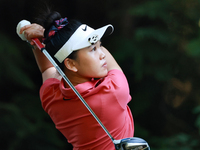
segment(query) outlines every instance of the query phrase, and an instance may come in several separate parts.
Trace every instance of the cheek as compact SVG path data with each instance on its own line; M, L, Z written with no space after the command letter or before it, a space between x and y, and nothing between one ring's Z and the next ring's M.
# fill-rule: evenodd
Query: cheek
M100 62L97 57L94 56L96 55L91 55L90 53L90 55L86 53L86 55L79 60L79 65L83 68L87 70L88 69L97 69L99 67L100 63Z
M94 78L103 77L107 75L107 69L106 69L101 66L101 62L97 56L96 55L92 55L86 54L84 56L82 55L81 59L79 58L78 64L77 66L78 72L81 76L90 77Z
M87 61L83 62L79 67L79 71L78 69L79 74L83 75L81 76L90 77L96 77L102 74L102 71L100 66L98 62L96 61L88 61L86 62Z
M98 61L89 61L83 64L85 66L83 67L86 73L98 73L99 71L100 66Z
M80 75L81 73L83 75L88 73L86 72L90 72L90 71L93 66L94 62L91 62L91 60L87 58L82 58L81 60L80 58L77 64L77 68Z

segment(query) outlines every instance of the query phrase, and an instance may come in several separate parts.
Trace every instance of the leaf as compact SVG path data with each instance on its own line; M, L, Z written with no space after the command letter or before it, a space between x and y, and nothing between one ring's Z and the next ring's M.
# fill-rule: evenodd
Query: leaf
M200 37L197 38L192 40L187 44L186 49L186 53L190 56L195 57L199 58L197 57L200 57Z

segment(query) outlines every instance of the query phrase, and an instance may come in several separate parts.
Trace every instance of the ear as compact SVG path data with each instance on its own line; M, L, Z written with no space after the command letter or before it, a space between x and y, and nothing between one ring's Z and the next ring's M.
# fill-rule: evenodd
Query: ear
M75 61L69 58L67 58L64 60L64 64L68 70L70 70L74 72L77 72L78 70L75 65Z

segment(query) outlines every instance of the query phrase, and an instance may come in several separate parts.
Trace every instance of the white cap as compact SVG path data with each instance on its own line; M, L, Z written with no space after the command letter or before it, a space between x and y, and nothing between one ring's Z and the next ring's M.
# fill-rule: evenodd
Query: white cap
M64 60L66 58L74 51L90 46L94 44L99 40L100 40L107 30L108 28L112 29L107 31L110 32L107 34L111 34L112 33L114 29L112 25L108 25L98 29L94 30L94 29L90 27L85 24L82 24L72 35L69 39L58 51L54 56L61 64Z

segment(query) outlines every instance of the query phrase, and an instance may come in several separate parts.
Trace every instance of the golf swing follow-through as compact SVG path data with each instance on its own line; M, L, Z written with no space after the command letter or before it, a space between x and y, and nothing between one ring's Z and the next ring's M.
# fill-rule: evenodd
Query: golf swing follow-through
M81 149L130 150L151 150L147 142L141 138L133 137L133 124L132 115L127 104L130 100L129 92L126 80L121 69L110 54L101 44L100 40L104 34L110 34L114 31L111 24L95 30L88 26L77 22L70 24L66 18L61 18L58 12L53 12L53 15L49 14L48 16L54 16L50 24L51 25L46 25L45 31L37 24L32 24L28 21L24 20L20 21L17 26L17 33L23 41L31 41L31 45L36 45L37 51L41 51L43 53L34 52L35 57L43 78L43 84L40 90L40 96L44 110L49 114L56 126L72 145L74 150ZM43 33L34 34L38 29L39 27L41 32L44 32L45 39L43 39L45 46L40 42L43 37ZM122 86L126 91L127 89L126 95L117 95ZM59 44L65 34L68 34L68 38ZM62 63L64 65L64 69L62 70L58 63ZM108 136L111 140L113 144L111 144L107 139ZM48 50L54 49L53 53L49 53ZM73 29L68 25L77 26ZM118 75L121 80L121 82L117 80ZM100 130L104 129L106 135ZM91 118L94 117L97 123ZM83 106L87 108L87 112L83 107ZM80 105L80 99L83 105ZM124 96L127 100L123 100ZM51 57L55 57L55 60Z

